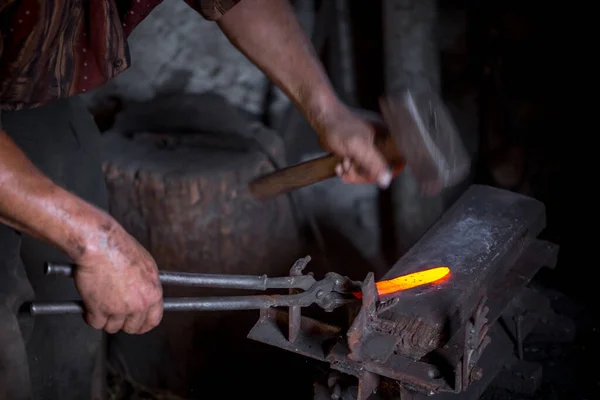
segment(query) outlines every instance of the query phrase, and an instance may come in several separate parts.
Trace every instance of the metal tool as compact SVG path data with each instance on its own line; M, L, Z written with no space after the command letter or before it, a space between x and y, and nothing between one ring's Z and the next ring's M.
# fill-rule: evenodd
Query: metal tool
M221 288L255 290L280 289L298 289L303 291L299 293L284 295L275 294L271 295L208 297L198 297L164 298L164 311L216 311L262 309L273 307L306 307L316 304L326 311L331 311L338 307L359 300L352 294L360 289L360 282L354 282L348 278L332 272L326 274L323 280L316 281L312 275L301 275L271 278L265 276L204 274L161 271L159 275L161 283L165 285ZM83 302L76 300L58 302L33 302L29 304L29 311L32 316L67 314L79 314L84 312ZM75 266L67 264L56 264L48 263L45 268L45 274L50 275L60 275L72 278ZM297 261L295 265L302 262L305 266L310 259L308 256Z
M471 161L453 121L443 102L434 91L407 91L386 97L379 101L383 119L373 122L377 132L374 144L392 168L397 171L407 167L422 187L424 193L435 194L445 188L457 185L467 177L470 171ZM342 160L337 155L331 154L282 169L256 179L249 183L249 191L258 199L266 199L337 176L334 169Z

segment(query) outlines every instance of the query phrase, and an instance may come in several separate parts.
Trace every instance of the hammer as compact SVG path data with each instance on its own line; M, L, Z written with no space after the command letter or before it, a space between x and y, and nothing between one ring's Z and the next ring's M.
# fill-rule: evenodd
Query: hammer
M466 178L470 171L471 161L453 121L441 99L433 91L420 91L406 90L398 94L390 95L380 99L380 107L383 119L371 120L376 130L374 145L396 172L408 168L421 187L423 194L436 195L443 189L457 185ZM342 161L342 157L332 154L324 156L282 169L256 179L249 183L249 191L259 200L268 199L336 176L335 168Z

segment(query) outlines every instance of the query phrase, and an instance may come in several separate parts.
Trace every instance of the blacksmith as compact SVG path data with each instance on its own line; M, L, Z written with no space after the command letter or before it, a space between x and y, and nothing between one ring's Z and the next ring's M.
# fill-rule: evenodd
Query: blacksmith
M99 132L90 115L77 96L100 86L130 67L127 36L162 1L156 0L0 0L0 395L0 399L21 400L29 399L76 400L92 398L92 377L103 332L112 333L122 330L131 334L142 334L154 328L162 319L162 292L155 263L150 254L107 213L107 196L97 150ZM312 125L326 149L346 158L337 171L347 183L376 182L385 188L392 177L382 157L372 145L373 127L353 114L336 96L317 57L287 0L184 0L208 20L215 21L232 43L273 80L290 98ZM86 306L85 325L76 319L19 319L17 311L23 303L37 297L47 300L68 298L79 294ZM50 261L73 261L79 266L73 281L43 277L43 262ZM359 175L356 166L368 174Z

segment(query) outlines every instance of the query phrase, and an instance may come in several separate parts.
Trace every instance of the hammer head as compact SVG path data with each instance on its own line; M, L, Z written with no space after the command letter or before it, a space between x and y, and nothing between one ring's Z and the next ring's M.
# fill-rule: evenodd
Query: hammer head
M401 93L380 99L380 106L383 118L396 145L399 153L423 190L430 194L436 193L445 188L453 186L464 180L470 172L471 160L467 153L462 140L448 111L440 98L432 91L418 91L406 90Z

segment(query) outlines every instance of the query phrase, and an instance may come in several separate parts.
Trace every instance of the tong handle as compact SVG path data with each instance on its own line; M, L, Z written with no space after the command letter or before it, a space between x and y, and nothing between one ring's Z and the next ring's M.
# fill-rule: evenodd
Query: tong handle
M210 288L240 289L251 290L284 289L296 289L309 290L316 282L312 275L291 276L270 278L265 275L258 276L246 275L212 274L160 271L159 276L161 284L173 286L203 287ZM72 264L60 263L46 263L44 271L46 275L52 275L72 277L76 266Z
M164 311L218 311L259 309L268 307L265 301L261 301L260 296L237 296L238 297L192 298L164 298L163 303ZM76 314L83 314L85 309L82 301L73 301L49 302L33 302L29 304L29 313L33 316Z
M283 295L278 294L273 295L235 296L201 298L197 297L163 298L163 306L165 311L219 311L252 310L276 307L307 307L316 303L327 311L349 302L355 301L357 298L331 297L332 290L339 285L338 281L342 280L337 274L329 273L324 280L316 282L312 275L305 275L271 278L264 276L199 274L198 273L159 272L161 283L190 286L231 288L252 289L264 290L268 288L275 288L288 289L293 288L304 289L302 293ZM55 302L35 302L29 303L29 312L30 316L73 314L82 314L85 310L81 300ZM64 264L46 263L45 270L46 275L59 275L71 277L76 267L71 264Z
M196 297L164 298L163 303L164 311L226 311L255 310L276 307L285 307L294 306L307 307L319 301L314 293L304 293L289 295L267 295L245 296L209 297L204 298ZM79 299L74 301L48 302L35 302L29 303L29 314L32 316L55 315L74 314L80 314L84 313L84 305Z

